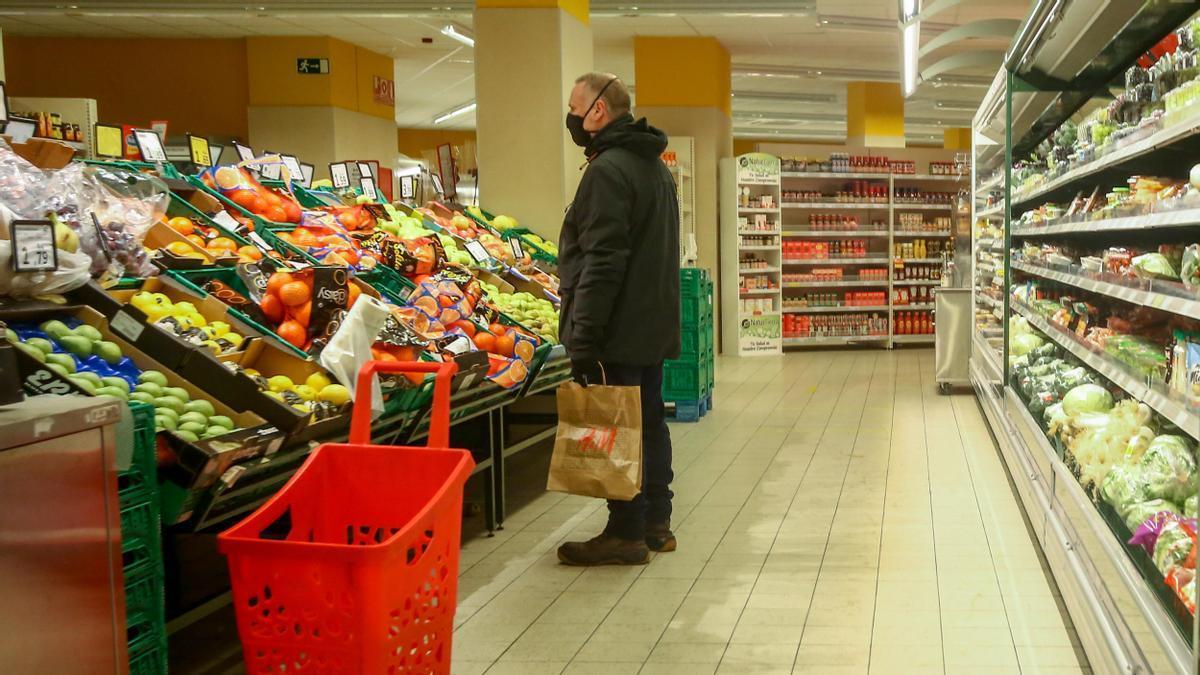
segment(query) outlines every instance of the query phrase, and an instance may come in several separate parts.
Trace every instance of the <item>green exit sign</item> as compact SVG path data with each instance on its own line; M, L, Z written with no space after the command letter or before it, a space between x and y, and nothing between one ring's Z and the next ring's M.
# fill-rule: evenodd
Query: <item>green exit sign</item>
M325 58L297 58L297 68L298 74L329 74L329 60Z

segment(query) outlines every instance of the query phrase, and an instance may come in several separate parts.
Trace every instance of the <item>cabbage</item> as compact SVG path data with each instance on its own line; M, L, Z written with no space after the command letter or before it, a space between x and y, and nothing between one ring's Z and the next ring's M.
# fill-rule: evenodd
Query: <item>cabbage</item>
M1104 412L1113 408L1113 400L1111 394L1101 386L1089 383L1077 386L1069 391L1063 399L1064 410L1066 414L1073 417L1083 412Z
M1010 353L1017 356L1021 356L1036 349L1044 344L1044 340L1038 336L1026 333L1017 335L1013 338L1010 347Z
M1141 473L1137 466L1126 464L1117 464L1111 468L1101 485L1100 492L1105 501L1109 504L1125 519L1132 507L1149 499Z
M1027 321L1023 316L1017 315L1013 315L1009 320L1009 329L1011 335L1016 336L1023 334L1028 334L1032 332L1032 330Z
M1183 511L1185 516L1193 519L1197 518L1198 506L1198 494L1194 494L1186 500Z
M1153 557L1155 565L1159 571L1165 574L1168 568L1174 565L1181 565L1187 558L1195 544L1193 537L1189 530L1191 526L1184 522L1173 520L1162 527L1155 545Z
M1196 494L1200 486L1197 482L1196 463L1189 442L1180 436L1164 435L1155 438L1150 444L1142 458L1141 465L1150 496L1169 500L1178 503L1184 503L1191 496Z
M1130 532L1134 531L1144 522L1158 513L1166 511L1176 513L1180 512L1179 506L1164 500L1157 499L1131 504L1123 515L1124 521ZM1112 471L1108 476L1112 477Z

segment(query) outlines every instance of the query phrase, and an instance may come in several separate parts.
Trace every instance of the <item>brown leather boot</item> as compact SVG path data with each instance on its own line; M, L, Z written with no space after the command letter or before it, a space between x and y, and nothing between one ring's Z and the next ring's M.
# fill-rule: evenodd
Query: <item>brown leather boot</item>
M642 541L621 539L603 533L586 542L569 542L560 546L557 551L559 560L564 564L577 566L630 565L648 564L650 556L646 543Z
M656 524L647 524L645 541L649 550L657 552L670 552L677 550L677 541L675 536L671 530L669 522Z

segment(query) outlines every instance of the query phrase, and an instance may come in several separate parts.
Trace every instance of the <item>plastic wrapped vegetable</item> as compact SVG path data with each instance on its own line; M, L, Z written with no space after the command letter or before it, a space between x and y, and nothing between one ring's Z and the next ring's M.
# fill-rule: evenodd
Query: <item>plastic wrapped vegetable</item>
M1135 274L1140 278L1178 281L1180 279L1178 274L1172 266L1170 260L1160 253L1154 252L1134 257L1132 261L1132 268Z
M1081 385L1070 390L1064 397L1063 402L1064 410L1068 416L1074 416L1086 412L1104 412L1113 408L1113 400L1111 394L1101 386L1089 383Z
M1125 460L1128 462L1140 462L1146 451L1155 437L1154 431L1150 427L1142 426L1129 440L1126 446L1125 453Z
M1053 429L1065 422L1068 418L1063 410L1061 403L1056 403L1047 407L1044 413L1043 420L1048 428Z
M1200 244L1191 244L1184 249L1181 268L1181 279L1184 285L1190 290L1196 291L1200 290Z
M1132 546L1141 546L1149 555L1153 556L1159 538L1168 524L1177 523L1185 518L1178 513L1170 510L1159 510L1150 513L1144 518L1129 528L1135 532L1127 543Z
M1108 473L1101 485L1101 496L1109 504L1128 522L1128 515L1135 506L1148 501L1148 497L1140 470L1136 465L1124 464L1116 464Z
M1137 531L1139 526L1158 514L1165 513L1180 515L1178 506L1165 500L1156 499L1143 502L1134 503L1127 508L1127 513L1123 515L1124 522L1131 531ZM1109 473L1110 478L1114 472Z
M1084 384L1095 384L1095 379L1087 369L1083 367L1079 367L1060 372L1057 378L1056 392L1061 397L1071 390Z
M1196 520L1173 520L1163 525L1154 547L1153 558L1156 568L1165 574L1170 567L1183 564L1191 554L1196 542Z
M1184 503L1188 497L1197 494L1198 488L1195 459L1189 442L1181 437L1170 435L1163 435L1155 438L1147 449L1140 464L1150 496L1169 500L1178 503Z
M1036 349L1044 344L1044 340L1040 337L1036 335L1026 333L1017 335L1011 339L1010 352L1018 357Z
M1184 507L1184 515L1190 518L1197 518L1198 506L1198 495L1194 494L1186 500Z
M1196 613L1196 584L1195 580L1196 572L1194 568L1175 566L1168 569L1165 575L1165 580L1168 586L1173 589L1180 600L1192 615Z

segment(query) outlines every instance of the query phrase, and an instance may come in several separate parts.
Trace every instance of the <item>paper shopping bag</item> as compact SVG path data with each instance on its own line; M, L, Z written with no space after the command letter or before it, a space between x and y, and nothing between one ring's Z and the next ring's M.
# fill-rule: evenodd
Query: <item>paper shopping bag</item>
M566 382L557 389L558 426L546 489L578 495L625 501L631 500L640 493L642 480L642 427L640 393L639 387L595 385L585 387L573 382Z

